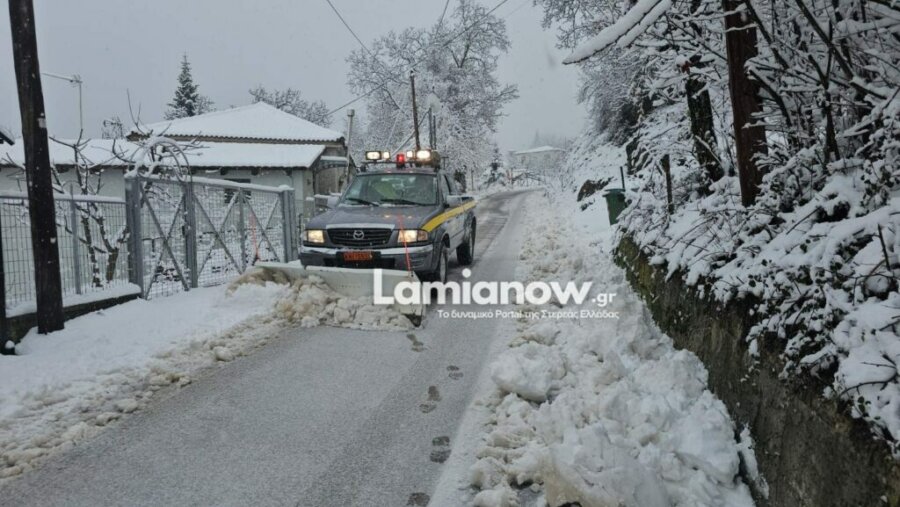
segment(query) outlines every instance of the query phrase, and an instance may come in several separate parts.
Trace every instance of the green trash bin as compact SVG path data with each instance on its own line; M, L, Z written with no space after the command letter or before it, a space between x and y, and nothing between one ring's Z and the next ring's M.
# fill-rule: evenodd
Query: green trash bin
M604 195L607 205L610 225L616 224L620 215L627 205L625 197L625 190L621 188L614 188L606 191Z

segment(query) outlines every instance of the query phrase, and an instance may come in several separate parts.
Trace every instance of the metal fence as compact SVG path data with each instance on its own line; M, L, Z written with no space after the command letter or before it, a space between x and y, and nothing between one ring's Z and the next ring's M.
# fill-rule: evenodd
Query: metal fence
M86 195L69 195L55 194L55 206L63 297L69 302L81 295L86 299L98 293L126 292L129 287L127 261L126 203L123 199ZM35 296L34 265L27 193L0 193L0 231L3 247L3 262L7 315L12 316L33 311Z
M56 218L63 294L66 304L137 293L147 298L225 283L258 261L290 261L296 259L299 234L293 189L270 187L199 178L177 179L139 175L126 177L126 199L84 195L55 195ZM6 317L34 312L35 292L34 267L27 193L0 193L0 232L2 238Z
M131 175L126 178L126 195L129 229L134 232L131 236L131 281L141 287L143 297L149 298L223 283L259 261L292 261L297 257L297 233L294 191L288 187L277 188L186 176L181 179L142 175Z

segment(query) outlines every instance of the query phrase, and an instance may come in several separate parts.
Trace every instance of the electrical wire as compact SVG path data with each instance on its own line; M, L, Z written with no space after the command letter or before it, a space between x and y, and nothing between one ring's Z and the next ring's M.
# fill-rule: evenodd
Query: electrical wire
M337 16L342 23L360 45L366 52L372 55L372 53L366 45L350 26L338 10L334 5L331 0L325 0Z
M443 10L438 22L438 28L441 28L443 24L444 19L449 6L450 0L446 0Z

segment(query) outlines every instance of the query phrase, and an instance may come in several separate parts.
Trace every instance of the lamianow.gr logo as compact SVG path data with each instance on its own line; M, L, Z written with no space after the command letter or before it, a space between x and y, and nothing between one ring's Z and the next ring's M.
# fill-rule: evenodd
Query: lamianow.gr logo
M512 303L519 304L544 305L554 300L561 307L571 304L582 305L589 297L593 283L589 281L579 285L574 282L544 282L540 281L525 283L514 281L478 281L473 283L466 280L459 282L454 281L440 282L402 281L396 284L392 294L383 294L383 274L381 269L375 269L373 273L374 303L380 305L418 305L431 303L461 305L507 305ZM599 307L604 308L613 302L616 293L598 293L590 300ZM463 269L462 275L465 280L471 276L471 269Z

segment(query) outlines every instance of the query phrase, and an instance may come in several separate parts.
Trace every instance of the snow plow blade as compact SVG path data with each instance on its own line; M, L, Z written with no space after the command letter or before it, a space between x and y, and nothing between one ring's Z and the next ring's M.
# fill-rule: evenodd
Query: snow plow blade
M374 270L315 266L304 266L298 262L293 263L259 262L255 267L282 273L290 279L304 278L310 276L316 276L320 278L333 290L342 295L355 298L368 297L374 302ZM393 296L395 287L401 282L418 282L419 278L414 273L398 270L382 269L381 286L381 294L386 297ZM414 324L418 325L425 311L424 304L414 304L408 305L395 302L392 306L399 312L407 316Z

